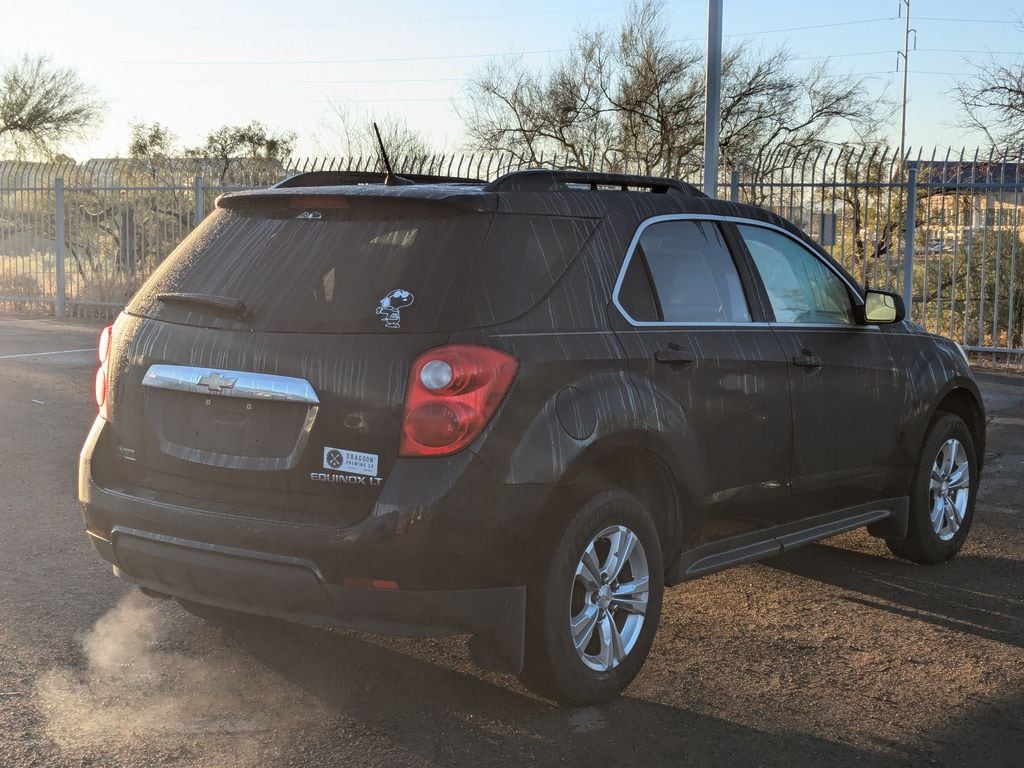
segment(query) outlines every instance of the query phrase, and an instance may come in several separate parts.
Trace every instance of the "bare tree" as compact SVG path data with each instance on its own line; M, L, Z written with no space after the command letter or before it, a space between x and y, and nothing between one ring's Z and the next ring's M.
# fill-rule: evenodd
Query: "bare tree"
M604 30L580 31L566 57L547 72L531 72L520 62L490 62L467 84L469 106L460 112L469 139L476 148L510 153L523 163L623 169L678 174L685 163L692 162L703 145L704 81L703 53L698 49L672 40L665 22L662 0L633 0L620 28L615 33ZM805 152L826 144L840 126L860 132L875 124L886 103L868 95L864 79L833 74L824 62L808 72L798 70L794 58L784 49L760 52L741 47L726 52L723 61L721 151L725 167L751 166L754 173L771 172L793 149Z
M968 63L974 70L974 75L956 80L952 93L962 109L958 125L967 129L981 131L992 146L1018 147L1024 144L1024 58L1007 65L998 63L993 56L988 61L981 63ZM1019 19L1020 27L1024 32L1024 20Z
M777 172L799 155L806 157L836 143L836 135L846 135L845 143L864 144L893 107L884 98L870 96L864 79L831 73L827 61L820 62L808 71L797 72L789 51L778 49L763 55L733 49L724 62L721 153L726 168L746 167L756 176Z
M403 117L389 114L378 117L369 112L356 113L347 104L332 104L330 112L320 121L326 135L316 139L321 147L329 153L342 156L350 161L371 158L375 161L378 157L379 147L372 125L377 122L390 158L395 162L405 161L410 162L436 153L425 136L410 125Z
M45 156L53 154L61 143L84 135L99 123L105 106L92 87L84 83L73 69L54 66L46 56L26 56L6 67L0 74L0 148L7 144L18 158L34 151Z

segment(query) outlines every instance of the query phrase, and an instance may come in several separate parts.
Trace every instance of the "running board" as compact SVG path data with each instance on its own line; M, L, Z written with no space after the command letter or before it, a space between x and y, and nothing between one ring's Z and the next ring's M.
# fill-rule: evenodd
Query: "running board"
M907 498L893 498L814 517L797 524L790 524L705 545L680 555L666 577L666 584L670 585L702 576L736 565L762 559L794 549L798 547L865 526L876 528L880 522L892 520L897 526L906 519Z

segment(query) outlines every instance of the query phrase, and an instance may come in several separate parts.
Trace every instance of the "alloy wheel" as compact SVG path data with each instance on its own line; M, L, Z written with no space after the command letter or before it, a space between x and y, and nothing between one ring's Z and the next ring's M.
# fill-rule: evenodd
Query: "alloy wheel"
M590 669L600 672L610 671L620 664L634 648L640 635L647 613L650 571L644 547L635 533L624 526L616 525L608 527L597 533L585 547L575 570L570 601L569 624L572 641L581 661Z
M968 506L970 490L970 469L966 451L960 441L955 438L950 438L941 445L932 467L929 483L930 515L933 530L943 542L953 538L962 525Z

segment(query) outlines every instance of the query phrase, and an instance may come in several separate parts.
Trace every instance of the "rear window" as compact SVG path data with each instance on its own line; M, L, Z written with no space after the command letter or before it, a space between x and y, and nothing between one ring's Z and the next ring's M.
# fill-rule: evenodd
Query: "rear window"
M495 218L467 291L460 317L460 326L478 326L498 323L513 319L529 311L558 281L578 254L596 225L596 220L569 217L502 214Z
M294 207L217 209L176 249L129 303L127 312L172 322L215 327L291 332L380 332L429 331L450 328L472 270L465 267L476 259L491 219L491 214L465 213L441 206L390 202L387 206L303 211ZM159 294L199 294L241 301L250 314L242 321L196 302L159 300Z

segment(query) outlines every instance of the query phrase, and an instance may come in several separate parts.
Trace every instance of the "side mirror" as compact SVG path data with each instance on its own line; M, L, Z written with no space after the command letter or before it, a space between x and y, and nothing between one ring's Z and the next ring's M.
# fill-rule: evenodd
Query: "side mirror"
M864 303L860 308L861 322L865 324L889 324L902 321L905 317L905 307L901 296L897 294L869 289L865 292Z

